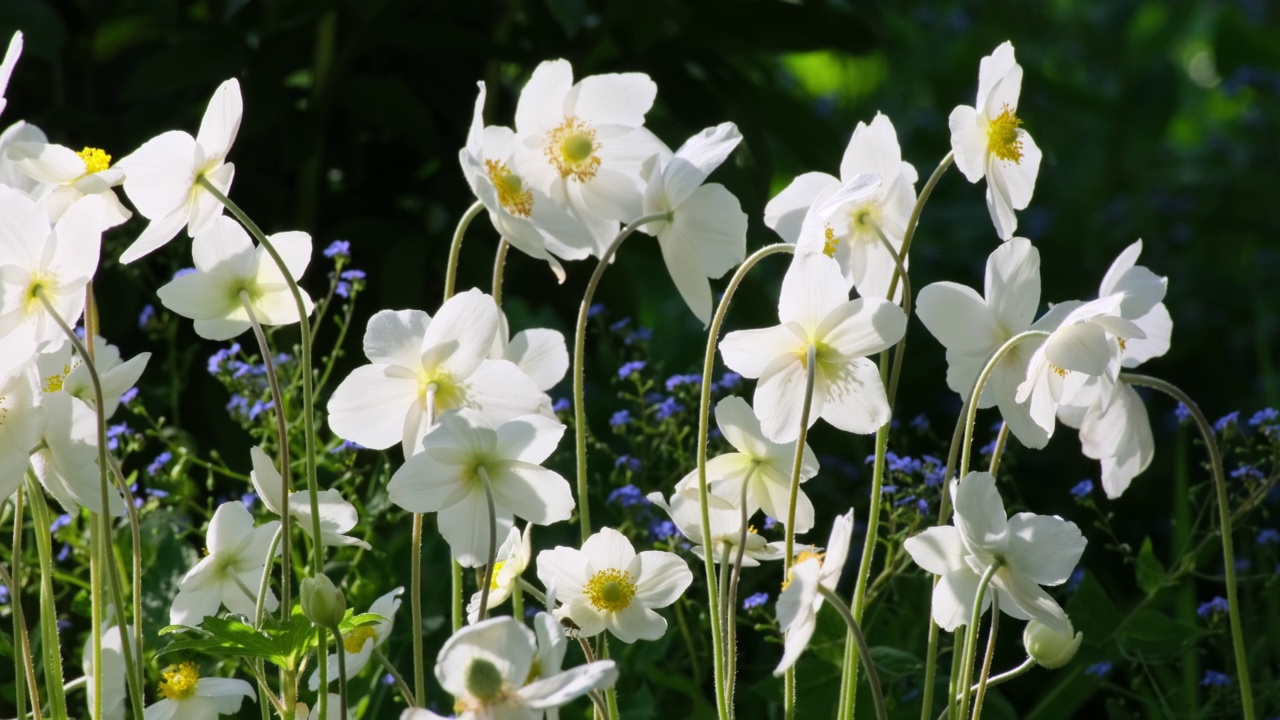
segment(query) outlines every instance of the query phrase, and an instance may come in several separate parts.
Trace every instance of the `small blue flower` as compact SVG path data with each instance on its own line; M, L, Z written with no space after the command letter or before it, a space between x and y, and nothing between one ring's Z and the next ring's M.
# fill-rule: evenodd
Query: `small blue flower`
M146 491L149 496L161 499L165 498L169 496L169 492L159 489L154 488L150 488Z
M156 313L155 307L151 304L145 304L138 317L138 325L139 329L145 329L152 320L154 320Z
M559 413L569 411L571 407L571 404L568 398L559 398L554 403L552 407L553 412Z
M118 423L120 424L108 425L106 435L108 439L108 448L114 452L118 449L120 438L123 436L128 436L132 431L127 423Z
M619 410L612 414L609 423L611 427L619 427L627 425L631 420L631 415L629 411L625 409Z
M678 531L676 525L671 520L665 519L659 519L654 521L649 525L648 532L650 539L655 542L659 542L664 541L676 535Z
M1264 478L1265 474L1255 466L1243 464L1229 473L1233 479L1255 479L1260 480Z
M137 397L139 390L136 386L131 388L121 395L120 400L121 404L128 405Z
M1252 426L1275 424L1280 421L1280 410L1268 407L1258 411L1249 419L1248 424Z
M996 445L996 440L993 439L992 441L985 445L980 449L980 454L984 456L990 456L994 454Z
M909 426L914 429L921 431L928 431L930 424L926 414L920 413L910 421Z
M637 505L648 505L649 501L644 497L644 493L639 488L632 484L627 484L611 492L608 498L608 502L612 503L616 503L625 508Z
M1238 425L1240 411L1233 411L1220 418L1215 422L1213 427L1215 431L1220 433L1226 430L1228 426Z
M667 419L677 413L682 412L685 408L677 402L674 397L667 397L659 404L655 418L660 421Z
M1183 423L1188 422L1191 418L1191 414L1189 409L1182 403L1180 401L1174 411L1174 415L1179 423Z
M258 494L251 492L241 495L241 501L247 510L252 510L259 498Z
M395 679L393 675L389 673L385 673L381 679L381 683L385 686L390 686L395 684Z
M209 357L207 364L207 372L212 375L216 374L221 370L224 363L233 358L240 352L241 346L237 343L232 343L229 347L219 350Z
M339 278L343 280L351 281L362 280L366 278L366 274L364 271L357 269L349 269L340 273Z
M769 594L764 592L758 592L747 597L742 601L742 610L749 610L766 605L769 600Z
M1071 495L1078 499L1082 499L1090 495L1094 488L1094 484L1092 480L1088 479L1084 479L1072 487L1070 491Z
M274 400L270 400L266 401L255 401L248 411L247 416L250 420L256 419L256 417L264 411L274 407Z
M922 498L916 501L916 506L917 512L921 515L929 515L930 511L930 507L928 501Z
M605 306L601 303L595 303L589 306L587 314L588 318L593 318L605 311Z
M1085 572L1083 568L1077 567L1069 577L1065 586L1066 591L1070 593L1075 591L1083 580L1085 576Z
M893 485L882 485L881 490L882 494L889 494L896 493L899 489L897 485Z
M186 267L178 270L173 274L172 279L176 280L177 279L186 275L190 275L198 271L193 267Z
M1198 616L1203 619L1213 615L1225 614L1229 612L1229 605L1227 600L1219 596L1215 597L1199 606L1196 611Z
M629 346L636 342L647 342L653 339L653 330L647 327L638 327L635 331L624 338L624 344Z
M69 525L72 521L71 515L63 513L56 517L50 524L50 533L56 532L58 530Z
M1228 675L1224 673L1212 670L1207 670L1200 682L1201 687L1226 687L1232 685L1232 678Z
M350 257L350 243L346 240L335 240L323 250L323 255L328 258L334 258L339 256L346 257Z
M697 385L701 385L701 375L697 374L676 374L668 378L665 382L665 388L668 393L673 392L677 387L688 384Z
M0 584L0 604L8 604L10 600L10 592L6 585Z
M631 317L625 317L609 325L609 330L613 332L621 332L629 326L631 322Z
M617 373L619 379L625 380L630 377L633 373L637 373L643 370L647 363L641 360L625 362L619 369Z
M888 469L893 472L898 472L906 474L914 474L922 468L922 461L908 456L898 457L896 456L890 460L887 454L886 459L888 463Z
M71 544L63 543L60 548L60 549L54 559L58 562L65 562L70 557L72 550Z
M770 516L766 515L763 522L763 528L766 530L770 530L774 528L778 523L776 519Z
M152 477L157 476L173 458L172 453L168 451L163 451L150 463L146 469L147 474Z
M720 390L728 391L740 385L743 379L740 374L732 371L726 371L720 378L716 384Z
M343 442L338 445L336 449L338 451L357 451L366 449L365 447L353 441L347 440L343 440Z
M1234 566L1237 571L1242 571L1242 572L1250 570L1252 566L1252 561L1247 558L1237 558L1234 562Z
M641 461L637 458L625 454L618 457L614 463L614 468L624 468L633 473L638 473L642 467Z
M1259 545L1270 545L1280 543L1280 531L1273 528L1265 528L1260 530L1255 541Z
M1110 673L1113 667L1112 663L1107 661L1103 661L1094 664L1085 669L1084 673L1100 680Z
M243 415L248 413L249 409L249 402L247 398L242 395L234 394L231 397L226 406L226 410L233 415Z

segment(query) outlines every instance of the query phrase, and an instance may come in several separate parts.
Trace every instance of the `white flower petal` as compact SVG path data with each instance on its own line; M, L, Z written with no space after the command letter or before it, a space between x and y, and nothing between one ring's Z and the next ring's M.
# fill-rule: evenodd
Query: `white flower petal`
M1008 522L1003 502L995 486L995 478L988 472L971 472L952 486L952 492L955 510L955 523L965 544L972 552L1000 547L1006 536Z
M967 356L989 357L1007 338L996 315L981 296L969 287L950 282L937 282L927 286L919 292L916 307L916 314L934 337L950 351ZM957 392L967 393L971 389L967 387Z
M418 381L415 377L395 372L391 366L375 364L356 368L335 390L328 403L329 425L335 435L373 449L386 449L402 439L406 416L413 406L420 403Z
M1009 539L1005 554L1008 570L1039 585L1059 585L1067 581L1077 565L1086 545L1085 539L1075 524L1055 516L1036 515L1031 513L1018 513L1008 519Z
M243 105L238 81L233 78L223 82L216 90L204 114L196 140L205 156L206 162L215 159L220 160L226 157L237 135L243 111Z
M593 690L609 688L613 686L619 674L615 663L611 660L602 660L571 668L571 669L529 684L519 690L518 694L526 706L533 709L547 709L561 706Z
M967 567L963 559L965 549L957 529L952 526L939 526L929 528L920 533L905 540L903 547L917 564L926 571L938 575L942 575L962 567Z
M692 583L693 575L685 561L673 553L658 551L645 551L638 554L640 565L640 576L637 583L637 592L633 601L650 608L658 608L665 607L675 602Z
M1040 262L1038 250L1026 238L1013 238L999 247L990 255L986 266L985 289L986 300L1006 332L1011 333L1021 332L1030 326L1038 309L1041 286L1040 277Z

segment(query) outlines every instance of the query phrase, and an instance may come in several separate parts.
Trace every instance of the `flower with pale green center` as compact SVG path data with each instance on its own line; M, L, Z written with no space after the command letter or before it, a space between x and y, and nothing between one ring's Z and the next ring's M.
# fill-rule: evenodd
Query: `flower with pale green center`
M562 476L539 465L554 451L566 427L541 415L528 415L495 425L483 414L465 407L446 413L423 438L423 451L407 459L391 478L387 490L392 503L413 513L438 512L438 528L459 563L470 568L486 564L490 552L489 541L490 520L487 493L492 492L497 536L505 536L516 516L541 526L569 519L575 505L568 482Z
M221 607L247 617L254 617L256 609L256 596L267 561L272 539L280 525L279 521L271 521L255 527L253 517L239 500L224 503L216 509L208 527L205 557L181 578L170 612L170 623L176 625L198 626L205 617L216 615ZM272 611L279 605L274 593L268 589L264 606L267 611Z
M215 720L218 716L237 713L245 697L256 698L256 692L248 682L238 679L201 676L197 665L192 661L166 666L161 672L161 680L157 689L159 700L144 709L144 720Z
M983 599L984 613L993 594L998 595L1000 611L1020 620L1035 619L1060 635L1071 636L1071 623L1057 602L1040 587L1065 584L1078 562L1087 542L1076 525L1059 517L1023 513L1007 516L993 476L985 472L973 472L951 485L955 511L953 525L930 528L906 540L903 546L920 567L940 577L934 587L932 603L933 621L948 632L971 621L979 580L993 565L997 566Z
M665 634L667 623L654 609L668 606L677 600L692 582L693 576L685 561L672 553L660 551L636 552L628 539L616 530L607 527L586 539L581 550L563 546L541 552L537 558L537 574L543 585L549 587L554 583L563 605L553 613L559 619L569 618L577 625L579 636L590 637L607 630L623 642L630 643L638 639L657 640Z

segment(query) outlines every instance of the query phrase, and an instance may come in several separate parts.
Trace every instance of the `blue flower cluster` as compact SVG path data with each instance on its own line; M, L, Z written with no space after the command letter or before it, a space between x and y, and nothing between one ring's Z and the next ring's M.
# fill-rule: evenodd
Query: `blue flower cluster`
M746 597L741 604L743 610L750 610L764 606L769 600L769 594L764 592L758 592Z
M630 455L625 454L618 457L614 463L614 468L624 468L630 472L637 473L642 469L642 464L640 460Z
M1248 423L1251 427L1255 427L1264 435L1269 438L1273 438L1280 434L1280 413L1277 409L1268 407L1258 411L1249 419Z
M608 498L608 502L615 503L624 508L640 505L644 506L650 504L647 498L645 498L643 491L633 484L627 484L612 491Z
M1089 496L1092 492L1094 488L1094 484L1092 480L1088 479L1084 479L1071 488L1070 492L1072 496L1078 499L1082 499Z
M346 240L335 240L322 251L325 258L335 258L337 257L350 258L350 243Z
M683 405L679 404L674 397L669 396L662 400L658 405L655 417L660 421L665 420L685 409Z
M1226 687L1232 684L1232 678L1228 675L1219 671L1207 670L1199 684L1204 687Z
M153 477L157 476L173 459L172 453L166 450L161 452L146 468L148 476Z
M685 385L691 385L700 386L702 381L702 376L699 374L677 374L669 377L665 382L665 388L668 393L674 392L676 388Z
M617 373L619 379L624 380L641 371L646 367L647 363L641 360L625 362L619 369Z
M1213 428L1215 432L1222 433L1229 427L1238 426L1240 411L1232 411L1215 421Z
M351 294L354 284L357 290L363 287L362 281L366 278L366 273L358 269L349 269L341 272L338 277L338 281L334 289L335 294L345 299L349 298Z
M1219 596L1213 598L1197 607L1197 614L1201 619L1205 619L1211 616L1215 616L1225 614L1229 612L1230 607L1227 600Z

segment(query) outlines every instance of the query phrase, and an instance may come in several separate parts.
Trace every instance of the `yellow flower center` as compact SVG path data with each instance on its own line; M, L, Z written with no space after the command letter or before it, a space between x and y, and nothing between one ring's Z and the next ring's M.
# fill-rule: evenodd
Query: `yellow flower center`
M584 590L592 606L599 611L617 612L629 607L637 589L628 572L610 568L596 572L586 584Z
M1126 339L1121 337L1116 337L1120 351L1124 352L1126 349Z
M66 378L71 372L74 367L70 364L65 364L61 373L55 374L45 378L43 385L43 389L45 393L53 393L62 390Z
M1022 158L1022 144L1019 127L1023 122L1008 104L1005 104L1000 115L991 121L988 130L988 145L989 151L1001 160L1007 160L1019 164Z
M815 559L821 562L825 555L822 551L814 549L806 549L795 555L791 568L793 568L801 563L811 559ZM781 590L787 590L793 579L793 573L789 571L781 586Z
M1069 370L1055 365L1051 363L1049 365L1049 369L1056 374L1061 378L1065 378L1066 375L1070 372Z
M103 171L109 168L112 157L100 148L86 147L76 154L84 161L86 168L86 175Z
M835 235L834 230L828 226L824 232L824 241L823 254L830 258L833 258L839 243L839 239Z
M165 699L179 701L187 699L195 693L200 678L197 667L193 662L188 661L177 665L170 665L162 671L162 679L158 686L158 694Z
M506 561L495 561L492 573L492 577L490 589L492 591L499 589L498 576L500 572L506 563Z
M366 641L376 638L376 634L372 627L366 626L351 630L343 635L343 646L347 653L356 653L360 651L364 645Z
M533 198L531 192L525 189L522 179L501 161L485 160L484 162L489 180L497 191L500 204L511 214L522 217L530 217L533 207Z
M601 161L597 154L600 147L596 142L596 131L587 124L576 117L568 117L564 123L548 133L545 153L549 161L557 170L562 178L572 178L580 182L592 179L596 176Z

